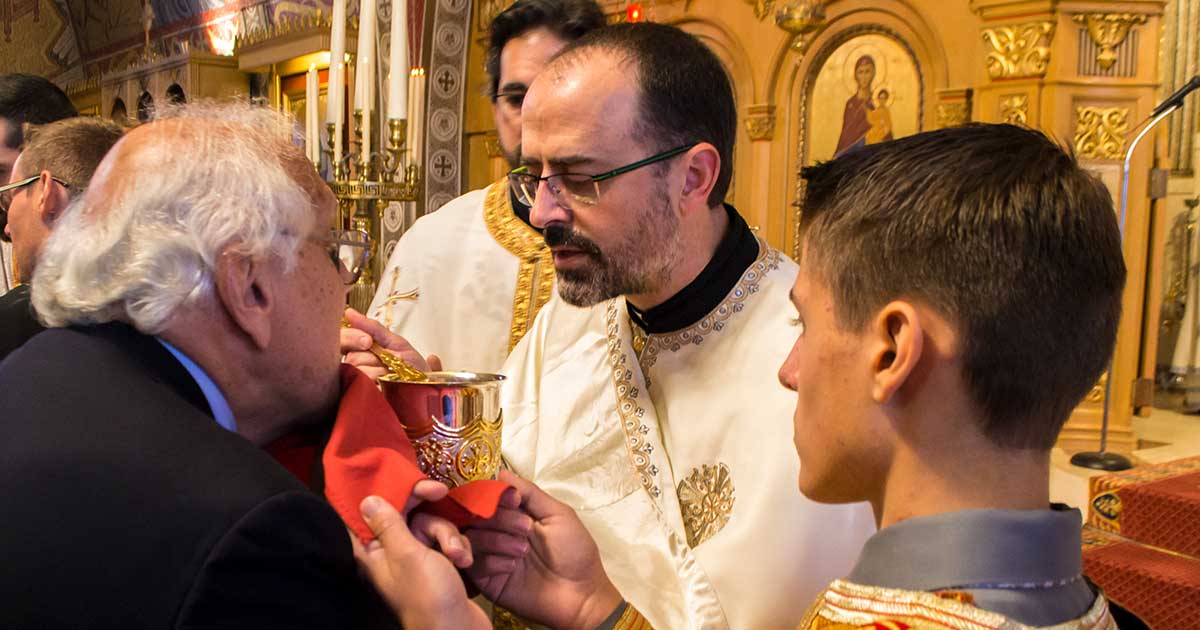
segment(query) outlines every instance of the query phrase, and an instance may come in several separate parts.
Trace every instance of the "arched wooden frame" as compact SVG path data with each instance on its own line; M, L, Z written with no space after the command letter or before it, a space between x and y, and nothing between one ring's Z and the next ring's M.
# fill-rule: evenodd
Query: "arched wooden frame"
M122 98L118 97L114 99L114 100L110 113L110 119L117 124L124 125L128 124L128 110Z
M771 194L772 208L770 223L784 235L780 248L798 257L799 202L803 193L799 172L803 166L805 129L810 108L809 99L816 76L832 52L849 39L864 34L879 34L898 42L915 63L920 83L919 129L926 130L935 126L933 107L938 89L948 87L949 75L945 46L937 30L907 3L896 0L843 0L829 5L826 26L810 39L803 55L798 55L791 47L791 41L785 40L778 51L769 76L767 93L772 94L772 104L781 103L776 128L780 140L772 150L772 162L784 165L781 169L772 168Z
M813 88L817 77L830 57L839 47L853 39L865 35L882 35L895 42L908 54L916 69L918 80L918 132L925 130L925 111L927 86L925 74L920 60L909 43L893 30L878 24L861 24L844 29L823 43L816 53L805 77L798 104L794 179L795 183L794 198L792 206L795 210L791 254L795 260L800 256L801 201L804 194L804 181L799 174L807 161L809 118L812 107Z

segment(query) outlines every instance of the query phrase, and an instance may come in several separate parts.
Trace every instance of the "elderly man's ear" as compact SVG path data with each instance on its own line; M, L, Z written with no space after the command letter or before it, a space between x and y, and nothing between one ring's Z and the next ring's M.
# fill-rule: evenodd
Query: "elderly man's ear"
M221 304L229 316L234 326L240 329L258 349L263 350L269 346L272 330L272 311L275 304L276 283L279 279L279 274L272 274L265 264L253 260L248 256L227 250L219 256L214 276L215 292Z

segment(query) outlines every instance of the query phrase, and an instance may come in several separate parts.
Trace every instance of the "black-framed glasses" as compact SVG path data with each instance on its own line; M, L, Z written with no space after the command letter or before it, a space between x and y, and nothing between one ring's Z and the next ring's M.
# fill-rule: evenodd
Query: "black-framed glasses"
M504 108L508 110L508 113L520 113L525 98L527 93L526 89L512 89L510 90L503 90L496 93L493 98L493 101L499 104Z
M510 186L516 193L519 200L532 208L541 182L546 181L549 189L560 206L570 208L576 203L587 205L594 205L599 202L601 182L657 162L677 156L696 146L698 142L679 146L627 165L596 175L591 175L572 173L558 173L542 177L531 173L526 165L512 170L508 175Z
M344 284L351 285L357 282L370 257L372 245L372 241L367 231L355 229L348 230L338 229L333 229L325 239L313 238L325 246Z
M40 179L40 174L25 179L0 186L0 211L7 214L13 195L13 191L32 184ZM58 177L51 176L51 180L58 183L68 189L72 186Z

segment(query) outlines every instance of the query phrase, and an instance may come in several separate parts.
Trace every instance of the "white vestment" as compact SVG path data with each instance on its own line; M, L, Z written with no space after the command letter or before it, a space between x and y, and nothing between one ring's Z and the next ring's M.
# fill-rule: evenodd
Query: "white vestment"
M584 310L553 298L505 364L503 452L509 467L574 508L598 543L606 571L623 596L658 629L709 628L796 628L808 606L831 580L846 575L875 524L867 504L828 506L806 500L797 489L798 459L792 442L795 395L779 385L776 374L798 333L789 321L794 311L787 298L798 266L759 240L759 257L719 306L692 327L669 334L648 336L631 323L623 297Z
M518 342L541 307L553 294L554 272L551 255L540 234L512 213L506 180L500 180L486 189L469 192L416 221L397 244L381 278L377 292L367 314L406 339L422 354L438 354L446 369L498 373L510 349Z
M11 243L4 241L0 241L0 294L7 292L16 284L13 271L13 255Z

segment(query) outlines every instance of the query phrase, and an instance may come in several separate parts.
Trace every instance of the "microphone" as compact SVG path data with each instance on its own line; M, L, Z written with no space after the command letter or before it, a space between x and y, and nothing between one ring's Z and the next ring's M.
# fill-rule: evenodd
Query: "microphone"
M1151 117L1157 116L1167 110L1180 105L1186 95L1199 88L1200 88L1200 75L1195 75L1191 79L1155 108L1151 113Z

